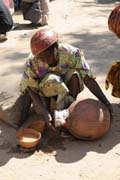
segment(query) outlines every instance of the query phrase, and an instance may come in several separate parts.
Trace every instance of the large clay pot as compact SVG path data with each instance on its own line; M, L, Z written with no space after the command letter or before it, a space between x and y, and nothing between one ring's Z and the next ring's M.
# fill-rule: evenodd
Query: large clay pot
M120 38L120 5L119 5L115 7L111 12L108 19L108 27L115 35L116 33L116 36Z
M101 137L107 133L110 127L110 114L105 105L98 101L93 99L84 99L86 100L78 101L77 101L71 104L69 108L69 116L66 120L66 122L65 126L71 134L77 138L87 140L92 140L97 139Z

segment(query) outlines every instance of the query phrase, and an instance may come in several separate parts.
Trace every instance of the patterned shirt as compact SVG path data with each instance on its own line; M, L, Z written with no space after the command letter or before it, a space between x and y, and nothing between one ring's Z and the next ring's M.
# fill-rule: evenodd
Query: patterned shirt
M21 92L25 92L28 86L37 91L38 92L39 92L40 84L42 79L42 83L43 83L44 76L49 73L58 75L63 77L66 76L67 72L72 69L77 71L80 75L82 79L87 75L91 77L93 77L91 70L89 66L84 57L84 55L83 51L73 46L66 44L64 44L60 43L59 46L58 50L59 54L59 63L55 66L54 67L50 67L47 63L42 62L40 58L38 57L34 57L34 56L30 54L28 59L25 65L25 67L21 83L20 84L20 88Z

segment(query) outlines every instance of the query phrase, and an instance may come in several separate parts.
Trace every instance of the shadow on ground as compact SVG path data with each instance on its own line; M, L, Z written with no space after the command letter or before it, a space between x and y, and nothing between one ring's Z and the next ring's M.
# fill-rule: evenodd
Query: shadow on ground
M95 35L95 34L86 33L74 32L76 33L65 34L64 37L64 42L65 42L69 39L71 40L70 44L74 46L78 47L84 51L85 55L85 57L90 65L91 65L91 69L95 71L97 74L97 76L106 74L111 65L114 61L119 60L119 54L118 41L117 37L116 37L111 34L106 33L100 34ZM19 52L13 51L12 53L9 53L9 50L11 52L11 47L10 50L8 49L7 48L8 53L6 55L5 50L6 49L1 50L4 55L4 64L7 60L7 63L11 64L8 70L4 73L1 75L6 75L16 73L21 74L22 70L23 72L23 68L25 61L25 57L27 60L28 54L28 52L25 53L24 51L20 50ZM18 37L20 41L26 42L25 41L25 39L28 40L28 36L24 34ZM21 64L18 66L19 61ZM102 69L102 71L101 72L101 67ZM16 62L16 67L15 65ZM102 68L103 67L104 65L104 68ZM23 64L22 62L23 60Z
M119 120L120 112L120 106L117 104L112 104L113 106L114 114L114 118L111 127L110 131L102 138L98 140L94 141L87 141L77 140L72 137L67 139L63 139L58 136L52 137L54 136L49 135L48 131L47 136L48 134L50 139L48 141L48 137L46 138L48 143L44 146L41 145L39 150L38 151L37 156L41 156L41 149L43 153L44 152L42 155L45 153L51 153L56 150L56 156L55 154L56 161L64 163L72 163L80 160L84 158L87 154L88 153L92 151L101 154L106 154L107 152L112 150L116 145L120 143L120 124ZM29 157L34 152L30 153L26 153L20 152L16 150L16 130L6 125L1 122L0 127L0 133L1 131L0 140L0 155L1 153L0 160L0 166L4 166L11 158L23 159ZM119 151L115 153L119 155Z

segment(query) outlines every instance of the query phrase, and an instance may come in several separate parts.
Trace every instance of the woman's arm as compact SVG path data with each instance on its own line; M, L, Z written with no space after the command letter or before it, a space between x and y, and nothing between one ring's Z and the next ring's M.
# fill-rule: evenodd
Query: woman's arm
M110 103L104 94L100 87L95 79L91 78L87 75L88 76L85 76L84 80L83 78L84 83L89 90L104 104L105 104L109 111L112 117L113 111L112 107Z
M34 105L35 105L36 110L38 114L42 113L43 116L47 126L53 130L54 132L55 130L56 129L52 126L51 122L52 118L50 114L43 103L39 95L34 92L29 88L28 87L28 92L32 100Z

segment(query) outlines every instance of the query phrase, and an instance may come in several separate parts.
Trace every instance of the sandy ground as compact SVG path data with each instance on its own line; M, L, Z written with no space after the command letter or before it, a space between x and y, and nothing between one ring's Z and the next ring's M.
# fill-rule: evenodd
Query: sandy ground
M59 33L60 41L77 46L83 49L85 53L85 56L92 68L92 70L105 94L113 105L114 113L114 119L110 131L102 139L92 142L72 140L57 141L53 143L51 141L51 152L45 152L41 151L30 154L17 152L15 148L16 142L16 130L0 122L0 180L63 180L67 179L74 180L120 180L120 127L119 118L120 114L119 99L112 97L110 90L106 91L104 87L105 85L105 77L108 70L112 63L119 58L119 46L120 42L118 38L108 30L107 21L109 15L111 11L116 5L114 4L97 4L92 0L58 0L50 2L50 16L49 25ZM18 22L20 25L18 29L8 33L8 40L0 45L1 58L0 63L0 92L4 92L9 89L10 92L13 96L18 90L19 82L23 68L23 65L29 52L29 43L31 35L38 29L31 28L27 25L29 22L23 20L21 13L17 12L13 17L15 22ZM94 97L87 89L80 95L83 98Z

